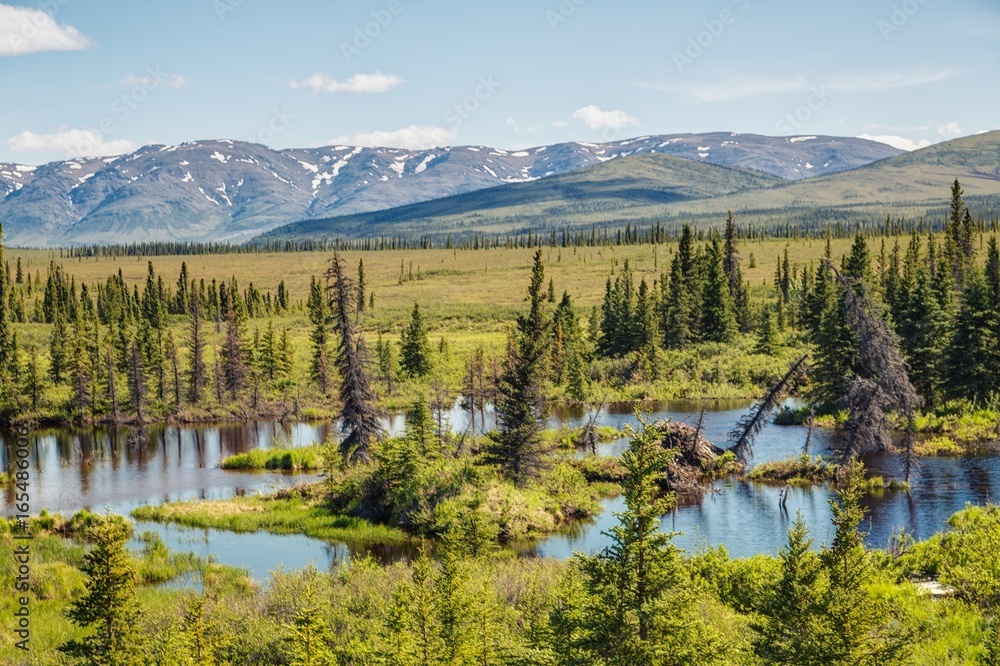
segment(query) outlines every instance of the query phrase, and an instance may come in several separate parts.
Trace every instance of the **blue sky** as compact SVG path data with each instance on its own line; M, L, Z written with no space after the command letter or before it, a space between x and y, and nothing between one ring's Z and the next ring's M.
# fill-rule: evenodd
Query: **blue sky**
M732 131L766 134L873 136L907 149L1000 127L1000 5L994 0L845 0L834 2L739 0L684 1L510 0L499 2L444 0L287 1L257 0L50 0L28 3L0 1L0 161L34 164L85 154L117 154L147 143L175 143L210 138L250 139L279 148L348 143L413 147L473 143L512 149L571 140L596 141L660 133Z

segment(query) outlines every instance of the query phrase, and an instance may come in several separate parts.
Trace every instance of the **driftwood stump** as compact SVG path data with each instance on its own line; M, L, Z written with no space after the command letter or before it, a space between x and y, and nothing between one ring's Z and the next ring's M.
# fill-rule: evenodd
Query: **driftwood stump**
M658 435L660 445L665 449L675 452L673 458L667 467L661 484L664 490L684 496L702 496L706 490L705 479L711 475L715 461L726 452L705 439L696 428L679 422L662 420L651 425Z

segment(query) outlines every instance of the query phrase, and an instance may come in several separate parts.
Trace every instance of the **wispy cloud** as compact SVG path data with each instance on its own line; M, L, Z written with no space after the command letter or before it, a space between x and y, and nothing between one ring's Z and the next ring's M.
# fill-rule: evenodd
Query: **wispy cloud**
M618 110L604 111L598 106L590 105L575 111L572 115L572 119L581 121L591 130L620 129L625 127L638 125L638 121L626 112Z
M734 77L711 83L685 81L669 83L641 83L640 86L684 97L695 103L715 103L750 97L801 91L808 88L809 81L803 76L776 78L748 77Z
M386 93L404 82L399 76L385 74L380 71L370 74L357 74L344 81L335 80L325 73L317 73L303 81L291 81L291 87L296 89L305 88L317 93L351 93L355 94L368 93Z
M884 72L857 74L845 74L832 77L825 83L836 92L853 92L876 91L915 87L930 85L950 79L963 73L963 69L947 68L945 69L924 69L908 71Z
M717 103L746 98L779 94L808 92L815 87L824 86L834 94L888 90L929 85L950 79L962 73L960 69L948 68L934 70L926 69L903 71L864 73L842 73L823 78L811 78L801 74L784 77L737 76L731 75L715 82L689 81L679 81L664 83L640 83L639 86L677 95L695 103Z
M92 46L91 41L74 27L57 23L52 14L37 9L0 4L0 57L21 55L35 52L81 50Z
M444 146L455 140L456 135L454 131L434 126L413 125L402 129L386 131L381 130L368 133L337 137L329 141L333 144L373 147L391 147L411 149L426 149Z
M172 89L178 89L186 87L191 83L186 77L174 74L167 75L163 77L155 76L137 76L133 74L129 74L120 81L118 85L124 87L129 87L140 86L151 89L164 85Z
M95 130L70 129L46 134L39 134L29 131L24 131L6 141L6 147L12 151L26 153L62 153L68 155L83 157L100 157L125 154L135 150L139 147L132 141L122 139L107 141L101 133Z

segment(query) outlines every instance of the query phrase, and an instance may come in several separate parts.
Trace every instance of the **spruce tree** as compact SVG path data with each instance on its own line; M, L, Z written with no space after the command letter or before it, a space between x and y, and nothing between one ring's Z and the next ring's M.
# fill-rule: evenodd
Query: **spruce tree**
M357 302L355 286L347 275L343 259L336 252L326 273L328 305L338 337L336 364L341 376L339 423L345 435L341 442L341 452L345 462L368 462L372 444L384 438L384 431L375 402L376 396L371 386L368 354L363 338L355 329L354 308Z
M436 438L436 425L425 395L421 394L413 404L407 416L405 437L408 441L420 454L425 460L439 453Z
M311 281L307 307L312 328L310 334L310 339L313 348L310 365L310 376L317 385L323 395L328 395L330 388L330 371L328 359L328 343L329 333L328 329L330 316L327 299L323 289L323 284L314 278Z
M985 267L985 277L987 285L989 289L991 300L1000 313L1000 250L996 236L990 238L988 242L987 257Z
M680 253L676 253L672 259L667 299L663 303L661 316L663 335L663 346L669 349L681 349L688 345L695 337L695 333L691 326L691 313L693 309L693 299L683 274Z
M709 244L705 262L705 278L702 294L701 332L703 340L715 342L727 342L731 340L736 330L736 323L731 299L729 282L723 270L723 255L720 240L717 234L713 232Z
M737 244L737 231L733 214L730 210L726 224L723 269L729 284L729 291L735 317L741 332L749 332L751 324L749 294L748 286L744 283Z
M778 343L778 334L775 315L773 307L765 307L761 317L760 324L757 333L757 340L755 349L756 353L768 355L774 355L777 349Z
M829 585L820 606L831 631L824 642L823 663L838 666L858 665L879 666L904 663L909 650L907 636L896 621L889 602L874 598L869 588L875 571L870 556L864 544L864 536L858 529L866 513L861 504L865 480L863 466L858 462L852 468L845 484L838 492L838 499L830 500L835 534L831 545L822 552L821 558L828 573Z
M133 342L130 347L130 351L128 359L128 381L132 407L137 419L141 424L145 421L144 407L146 400L146 381L142 355L136 342Z
M411 377L425 377L431 370L430 358L430 350L427 332L418 304L414 303L409 325L403 332L401 339L401 367L404 373Z
M126 545L131 535L131 528L125 520L110 515L101 520L89 531L89 540L94 544L84 557L81 569L87 577L85 594L71 604L66 614L77 626L92 631L81 640L72 640L60 646L59 651L83 663L107 666L132 666L143 636L138 623L140 613L135 594L135 574Z
M947 369L944 388L951 398L965 398L982 402L989 399L992 393L1000 388L1000 343L998 339L999 324L995 302L991 302L991 294L982 273L973 267L968 274L947 355Z
M926 269L922 267L917 270L914 285L907 299L905 307L899 315L898 326L901 347L909 367L909 375L915 388L929 406L939 404L942 380L942 358L947 342L947 322L934 293L931 278Z
M357 285L357 294L356 317L358 317L364 312L366 305L366 289L367 285L365 272L364 268L363 259L359 259Z
M830 629L822 613L821 598L826 583L821 560L811 549L812 544L803 516L799 512L788 533L787 545L779 554L782 573L778 585L771 593L761 612L761 619L752 626L756 631L753 641L753 648L756 655L766 663L794 665L824 664L824 645L829 639Z
M229 293L226 300L226 311L225 316L226 332L221 353L225 386L230 395L231 400L236 401L245 386L247 374L246 352L242 338L239 319L236 315L233 296Z
M693 604L693 596L686 590L679 551L671 544L674 535L661 530L661 518L673 504L673 496L662 496L660 483L671 455L660 443L660 433L637 413L642 430L630 432L631 442L620 462L625 471L622 487L626 507L609 533L612 543L598 556L576 555L576 562L582 571L588 595L583 620L584 634L581 641L593 664L709 664L719 660L719 646L697 614Z
M964 193L960 183L956 177L951 190L952 197L945 229L945 254L952 272L955 286L960 287L964 286L966 276L974 258L973 230L970 217L963 198Z
M542 253L539 249L535 254L529 290L529 313L518 316L515 329L508 341L508 352L503 371L497 382L495 403L497 427L487 434L488 440L484 448L484 460L499 467L506 476L521 485L538 476L548 465L549 448L540 438L545 406L543 385L547 352L549 324L543 311L544 294L543 290L544 270L541 259Z
M315 567L310 565L303 573L303 588L299 602L299 607L296 611L292 622L286 625L289 634L287 640L292 659L290 663L294 666L329 666L336 663L331 645L334 639L334 635L325 618L320 587L320 577Z
M190 301L191 317L188 342L189 356L187 377L188 381L188 391L187 395L189 402L199 406L203 398L207 380L207 368L205 362L205 347L206 343L202 326L202 305L199 290L192 290Z

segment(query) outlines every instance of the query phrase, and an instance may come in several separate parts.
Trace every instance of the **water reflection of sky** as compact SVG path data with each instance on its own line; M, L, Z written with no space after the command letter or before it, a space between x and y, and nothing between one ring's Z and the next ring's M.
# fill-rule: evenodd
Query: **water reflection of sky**
M330 423L244 423L215 426L153 426L146 429L147 441L137 443L128 430L68 429L40 431L30 436L31 510L70 513L82 507L126 513L136 506L184 499L224 497L298 483L316 476L222 471L218 466L223 457L257 448L298 447L322 441L336 432ZM779 506L779 488L724 479L700 503L680 506L663 520L664 529L683 533L674 542L688 550L724 544L734 557L774 552L784 544L788 526L798 510L803 513L818 544L831 539L829 487L790 489L785 512ZM993 487L1000 481L1000 458L994 457L924 459L909 493L884 493L867 498L869 543L882 547L894 530L901 527L922 539L944 528L946 519L969 503L980 504L997 495ZM322 567L334 565L350 553L350 549L299 536L243 535L140 523L137 529L157 531L171 548L215 556L221 563L248 567L258 579L277 566L300 567L311 561ZM605 511L595 520L547 538L526 549L541 556L568 557L575 551L596 552L609 543L605 533L615 521L613 513L623 508L621 497L604 501ZM806 428L767 426L756 444L754 463L798 454L806 438ZM709 402L701 425L704 436L716 444L724 443L729 432L748 407L746 402ZM697 425L700 405L690 402L666 402L652 406L651 418L670 418ZM630 405L615 405L602 410L597 422L619 428L635 421ZM888 478L901 475L897 457L877 454L866 459L869 469ZM581 425L589 418L584 409L560 409L547 419L550 427ZM444 415L456 433L470 429L469 414L457 404ZM600 445L600 455L620 455L628 445L625 438ZM0 463L6 465L13 455L13 437L0 437ZM830 432L818 430L813 435L813 452L821 452L830 444ZM493 426L494 417L490 409L476 416L475 431L482 432ZM404 418L397 414L385 420L388 431L395 435L403 433ZM1 492L3 514L13 514L13 488ZM373 554L384 560L399 553L388 550Z

